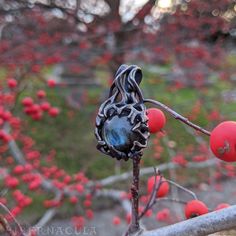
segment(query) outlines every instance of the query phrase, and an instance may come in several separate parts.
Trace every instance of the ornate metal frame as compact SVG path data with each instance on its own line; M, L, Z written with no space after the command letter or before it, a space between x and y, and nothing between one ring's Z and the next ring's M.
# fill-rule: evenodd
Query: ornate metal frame
M147 123L148 119L146 115L146 110L142 93L139 86L142 80L142 72L140 68L134 65L129 66L127 65L121 65L117 71L113 82L110 89L109 97L100 107L96 120L95 135L98 141L97 148L102 152L110 156L119 160L122 159L127 160L130 158L139 158L143 155L143 150L147 145L147 141L150 134L148 128Z

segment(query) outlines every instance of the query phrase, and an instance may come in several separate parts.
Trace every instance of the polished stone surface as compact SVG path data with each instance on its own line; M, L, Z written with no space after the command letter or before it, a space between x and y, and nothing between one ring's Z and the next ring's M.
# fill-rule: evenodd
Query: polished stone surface
M107 120L104 124L103 131L103 137L105 141L109 146L113 146L116 149L123 152L129 152L133 145L133 141L135 140L135 135L132 131L132 126L128 120L128 118L124 116L124 117L113 116L111 120Z

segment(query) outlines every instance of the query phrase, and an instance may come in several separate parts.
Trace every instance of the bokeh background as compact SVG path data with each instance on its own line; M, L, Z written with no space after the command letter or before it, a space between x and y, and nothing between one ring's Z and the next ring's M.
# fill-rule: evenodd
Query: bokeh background
M164 103L206 129L211 130L219 123L225 120L235 120L236 94L235 84L236 78L236 1L228 0L95 0L0 0L0 109L9 112L13 121L1 114L1 132L4 132L4 125L9 122L12 127L12 138L27 162L32 167L30 174L37 172L37 176L22 177L26 174L25 163L18 163L9 145L9 140L1 133L0 157L2 178L1 183L2 195L0 200L8 206L21 223L29 226L36 224L49 209L57 209L47 225L62 225L80 228L86 224L96 227L97 235L120 235L127 226L127 217L118 202L108 198L97 198L90 195L72 200L65 195L55 202L50 202L55 195L42 187L42 178L49 179L55 188L62 189L71 186L80 192L79 183L84 189L89 188L88 184L114 175L118 175L131 170L131 162L117 161L98 152L94 135L94 123L98 108L106 98L116 71L121 64L136 64L143 69L143 79L141 87L146 98L152 98ZM235 165L218 161L209 150L209 139L184 126L166 113L167 123L162 132L152 135L142 160L142 168L174 163L175 168L164 168L163 173L165 177L194 190L213 209L223 201L233 204L235 177ZM162 204L144 221L147 227L151 228L176 222L184 218L180 205ZM130 180L126 179L101 187L128 192ZM34 99L35 111L28 111L22 103L26 97ZM17 191L30 198L32 202L24 207L20 206ZM141 191L145 196L147 178L152 175L151 171L141 177ZM181 192L171 189L172 196L189 199ZM41 106L46 101L54 110L50 112ZM8 183L6 179L11 177L18 180L17 184ZM15 169L19 165L24 167L19 174ZM157 212L165 210L162 217L157 217Z

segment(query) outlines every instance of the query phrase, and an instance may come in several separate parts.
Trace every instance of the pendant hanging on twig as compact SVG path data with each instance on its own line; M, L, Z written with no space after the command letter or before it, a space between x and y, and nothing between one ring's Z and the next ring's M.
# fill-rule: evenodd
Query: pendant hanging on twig
M136 66L121 65L116 73L115 79L110 89L109 97L100 107L96 120L95 135L98 141L97 148L104 153L119 160L121 159L128 160L128 159L142 156L143 150L147 145L147 141L149 136L149 132L147 124L146 107L144 106L142 93L139 87L139 85L142 79L142 72L140 68Z

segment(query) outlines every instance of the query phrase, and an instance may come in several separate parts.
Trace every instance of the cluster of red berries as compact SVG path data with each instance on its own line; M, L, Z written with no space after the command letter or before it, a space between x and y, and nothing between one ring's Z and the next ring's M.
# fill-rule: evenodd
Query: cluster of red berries
M46 92L43 90L39 90L37 93L37 98L39 99L39 103L34 103L33 99L30 97L26 97L22 100L22 104L24 107L24 111L27 115L31 116L33 120L41 120L43 116L43 113L46 112L52 117L56 117L60 112L60 110L56 107L52 107L50 103L46 101L45 100L46 96Z
M10 211L11 211L11 213L14 217L22 213L23 209L27 207L32 204L32 198L24 194L19 190L14 190L12 193L12 198L15 200L16 204ZM2 197L0 199L0 203L6 205L8 200L6 198ZM12 220L10 215L6 215L6 219Z

